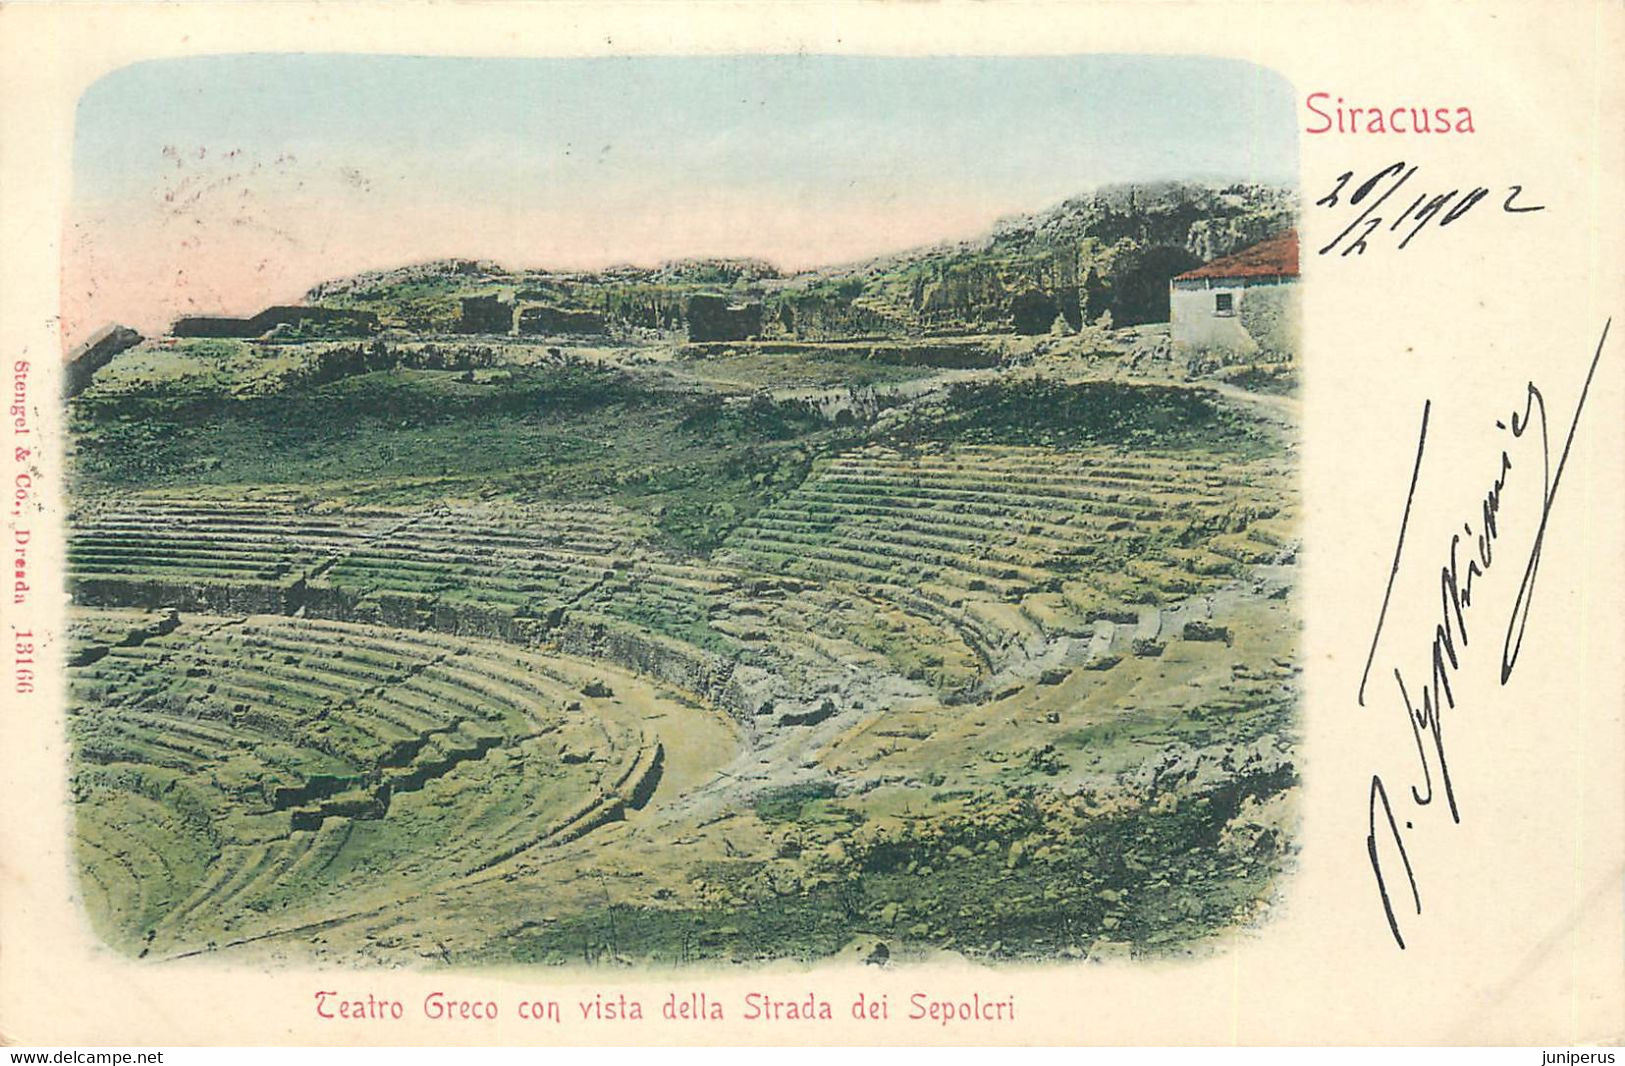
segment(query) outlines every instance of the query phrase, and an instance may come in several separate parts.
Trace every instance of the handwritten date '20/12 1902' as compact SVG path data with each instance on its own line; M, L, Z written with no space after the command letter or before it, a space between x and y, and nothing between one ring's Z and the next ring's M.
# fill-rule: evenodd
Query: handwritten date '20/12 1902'
M1495 426L1507 436L1491 468L1480 504L1476 531L1471 521L1462 522L1462 532L1453 534L1439 573L1440 609L1425 647L1422 685L1409 684L1399 664L1392 667L1397 708L1403 708L1416 743L1417 779L1408 792L1416 814L1433 806L1436 780L1454 824L1462 821L1451 777L1444 736L1447 713L1457 709L1451 678L1462 668L1476 593L1497 561L1496 544L1512 514L1503 512L1509 482L1539 477L1539 513L1521 580L1505 628L1499 667L1500 685L1507 685L1518 661L1550 520L1580 420L1608 338L1611 319L1604 326L1586 374L1562 448L1554 467L1545 396L1531 380L1518 406ZM1406 947L1389 886L1395 882L1381 857L1385 849L1399 860L1416 915L1421 913L1421 894L1391 794L1380 774L1373 774L1369 785L1367 853L1389 929L1400 949ZM1407 534L1412 524L1428 438L1431 399L1424 404L1415 457L1390 572L1356 698L1363 707L1404 560Z
M1330 209L1364 207L1329 243L1318 249L1318 254L1326 255L1341 247L1340 255L1364 254L1370 240L1386 225L1386 233L1393 234L1410 222L1410 231L1397 241L1397 249L1403 250L1432 222L1443 228L1455 223L1492 195L1489 187L1475 186L1463 194L1459 188L1433 194L1418 192L1407 202L1402 196L1395 204L1406 203L1404 209L1392 214L1378 214L1378 210L1396 193L1409 184L1420 168L1398 161L1379 170L1349 191L1355 173L1352 169L1339 175L1331 191L1316 201L1315 206ZM1521 202L1523 185L1507 185L1504 199L1497 193L1502 213L1518 215L1545 210L1545 206Z

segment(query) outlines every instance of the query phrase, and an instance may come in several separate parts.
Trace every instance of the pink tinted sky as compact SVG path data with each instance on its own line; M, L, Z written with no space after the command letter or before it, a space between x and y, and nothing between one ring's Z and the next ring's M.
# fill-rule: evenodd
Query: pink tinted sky
M1118 56L915 60L818 56L546 60L442 59L340 55L241 55L143 63L117 71L90 88L79 104L71 213L64 242L63 327L68 344L113 321L155 334L181 314L242 314L298 298L320 280L441 257L491 258L511 267L577 269L696 256L754 256L791 269L853 260L984 232L999 215L1036 210L1102 183L1170 178L1292 181L1297 167L1292 88L1275 74L1245 63L1199 58Z

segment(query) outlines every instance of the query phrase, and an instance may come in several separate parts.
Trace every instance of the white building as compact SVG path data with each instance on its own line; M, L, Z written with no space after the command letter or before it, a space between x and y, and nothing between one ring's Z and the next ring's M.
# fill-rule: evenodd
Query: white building
M1174 277L1170 282L1170 335L1176 351L1189 354L1201 351L1227 362L1245 357L1262 361L1291 359L1296 354L1300 311L1298 238L1295 231L1288 232Z

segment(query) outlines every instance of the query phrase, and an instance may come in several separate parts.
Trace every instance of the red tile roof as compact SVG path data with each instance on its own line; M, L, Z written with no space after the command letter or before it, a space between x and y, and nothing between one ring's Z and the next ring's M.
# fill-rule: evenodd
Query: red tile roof
M1216 278L1299 277L1299 257L1298 238L1295 230L1289 230L1284 234L1251 246L1231 255L1219 258L1178 276L1174 280L1195 280Z

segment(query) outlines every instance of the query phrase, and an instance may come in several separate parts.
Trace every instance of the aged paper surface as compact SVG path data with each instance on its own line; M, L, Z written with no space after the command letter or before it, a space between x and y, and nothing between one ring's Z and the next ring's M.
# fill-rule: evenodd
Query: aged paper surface
M38 5L0 9L0 331L9 381L4 776L11 798L0 842L0 1037L20 1043L1613 1044L1625 1029L1622 414L1619 70L1625 18L1616 4L799 5ZM659 376L685 406L669 435L605 420L587 443L548 436L565 394L591 403ZM647 273L604 280L614 266L706 257L772 259L784 277ZM70 381L63 354L117 321L151 338ZM484 289L395 274L298 298L318 282L457 256ZM336 419L372 427L365 476L326 464ZM146 120L184 115L244 141L144 142ZM513 437L488 398L526 385L549 414ZM256 421L239 412L346 388L351 406ZM453 463L412 435L465 404ZM481 117L455 111L511 76L515 94ZM586 172L565 157L613 149L637 159ZM746 662L712 693L693 670ZM535 462L479 466L507 447L534 450ZM933 97L965 109L923 129ZM264 452L277 476L241 475ZM648 487L677 468L705 478ZM1176 240L1153 230L1187 210Z

